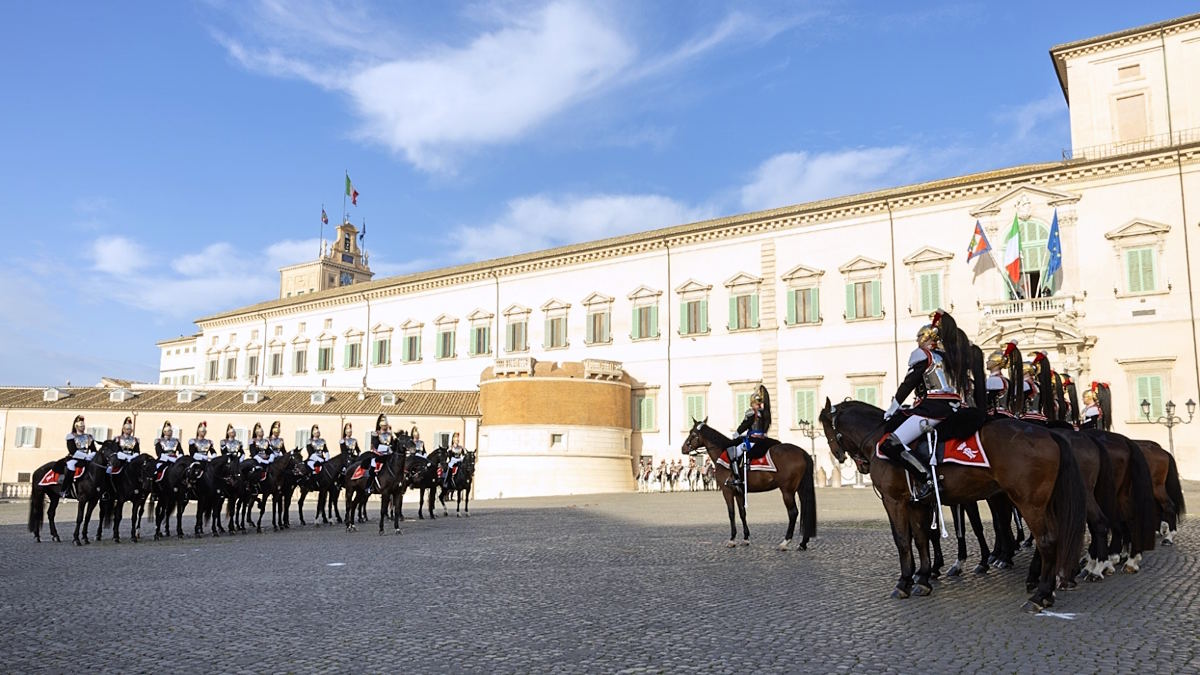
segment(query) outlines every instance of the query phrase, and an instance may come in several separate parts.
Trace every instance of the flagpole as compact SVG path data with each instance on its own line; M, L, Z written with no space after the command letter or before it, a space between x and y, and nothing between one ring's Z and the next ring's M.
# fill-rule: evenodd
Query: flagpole
M343 190L343 222L348 221L348 213L346 209L346 192L347 191ZM347 183L349 183L348 168L345 172L345 179Z
M1006 287L1013 296L1013 299L1020 299L1020 295L1012 281L1007 274L1006 268L1002 267L995 258L994 249L988 239L987 241L987 253L994 267L1004 280ZM983 229L982 225L977 222L984 237L986 240L986 230Z
M322 202L322 214L320 230L320 237L318 242L319 250L319 259L324 252L323 247L323 230L326 213L325 212L324 205Z

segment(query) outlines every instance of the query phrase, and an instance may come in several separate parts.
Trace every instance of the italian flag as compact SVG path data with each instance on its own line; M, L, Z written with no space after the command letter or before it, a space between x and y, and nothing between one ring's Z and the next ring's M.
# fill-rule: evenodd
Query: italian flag
M360 195L353 185L347 172L345 180L345 195L351 198L351 202L353 205L357 205L357 197Z
M1020 230L1017 216L1014 214L1014 220L1005 240L1004 265L1009 278L1015 286L1018 284L1021 272L1021 266L1020 255L1021 243Z

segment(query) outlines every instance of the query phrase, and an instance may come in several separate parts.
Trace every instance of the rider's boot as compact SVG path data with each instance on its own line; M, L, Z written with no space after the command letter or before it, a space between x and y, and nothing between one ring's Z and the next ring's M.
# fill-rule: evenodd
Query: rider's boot
M740 468L744 454L744 453L736 459L730 462L731 477L726 481L725 485L734 488L740 488L742 484Z
M914 488L913 501L921 501L932 495L934 491L933 479L928 469L909 449L905 448L899 455L905 466L919 483Z

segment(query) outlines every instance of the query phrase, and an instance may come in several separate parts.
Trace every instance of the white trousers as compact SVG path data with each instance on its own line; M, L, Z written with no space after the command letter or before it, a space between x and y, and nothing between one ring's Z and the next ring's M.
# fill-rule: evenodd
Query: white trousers
M908 448L911 449L911 444L916 440L925 435L927 429L936 426L941 420L922 417L918 415L909 415L905 421L893 432L898 439Z

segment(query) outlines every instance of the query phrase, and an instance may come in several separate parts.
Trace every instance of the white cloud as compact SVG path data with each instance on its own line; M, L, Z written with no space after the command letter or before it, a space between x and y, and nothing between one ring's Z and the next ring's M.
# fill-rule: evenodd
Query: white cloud
M660 54L643 54L619 21L590 3L556 0L524 13L502 10L473 10L477 18L490 24L461 44L419 44L420 38L403 38L391 23L354 6L355 20L347 22L339 6L322 3L286 4L265 0L241 10L243 28L238 36L214 31L214 36L243 67L273 76L301 78L334 92L347 94L360 121L356 137L383 145L424 171L452 172L461 155L480 147L514 142L582 100L692 62L709 51L740 38L762 41L801 21L794 17L774 17L768 22L743 13L732 13L706 32ZM385 41L364 32L363 23L392 37Z
M459 227L450 234L458 246L456 253L462 260L480 260L653 229L703 219L712 215L710 208L689 206L676 200L660 195L618 194L552 197L539 195L511 200L504 215L492 222L481 226Z
M747 210L759 210L848 195L880 188L901 185L913 178L914 171L905 167L904 162L915 154L909 147L893 147L867 148L825 153L790 152L775 155L762 162L754 172L751 182L741 188L741 206Z
M1052 92L1045 97L1001 111L994 116L997 121L1011 125L1014 140L1022 141L1028 138L1047 123L1061 122L1066 120L1067 114L1067 107L1060 92Z
M145 250L137 243L127 238L119 236L106 236L93 241L91 252L95 270L115 275L127 274L136 271L150 264Z

